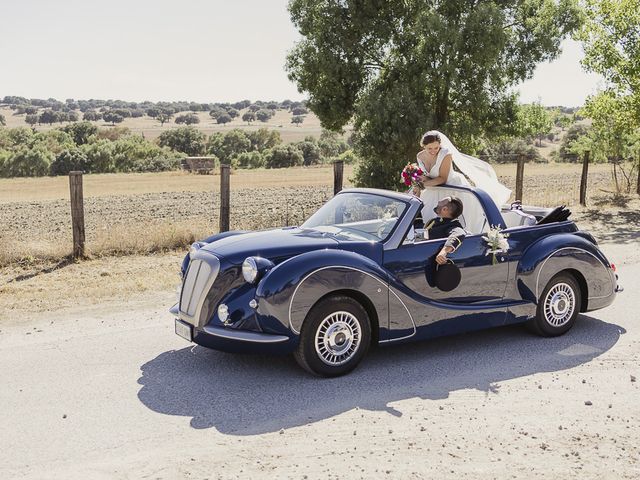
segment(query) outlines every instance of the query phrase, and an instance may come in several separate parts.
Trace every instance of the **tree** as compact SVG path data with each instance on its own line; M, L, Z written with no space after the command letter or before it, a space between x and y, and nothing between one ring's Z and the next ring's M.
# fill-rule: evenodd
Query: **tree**
M45 110L40 114L38 123L43 124L48 124L50 125L59 120L59 113L51 110Z
M69 124L61 129L61 130L69 134L73 139L74 143L78 146L83 145L89 142L90 137L96 134L98 130L96 126L86 121Z
M216 132L210 136L207 145L207 152L214 155L219 158L222 163L230 163L234 157L251 150L252 145L251 141L245 132L239 129L233 129L226 133Z
M212 119L216 119L220 116L227 113L225 109L218 107L216 107L209 111L209 114Z
M154 118L161 123L161 126L165 125L163 124L169 122L173 115L167 112L160 111Z
M39 123L39 115L37 114L27 114L25 117L25 122L29 125L33 127L36 123Z
M539 146L542 146L542 139L551 131L553 124L551 116L544 107L538 102L533 104L522 105L519 109L517 117L517 130L520 135L529 137L538 138Z
M537 63L553 59L558 55L560 41L577 27L579 18L576 0L515 0L508 2L493 0L478 2L451 1L427 2L419 0L346 0L339 2L326 2L322 0L293 0L288 4L292 20L302 34L302 40L296 44L286 60L289 76L309 98L307 105L320 119L323 127L337 131L350 121L354 123L356 155L363 159L354 179L359 185L398 188L398 174L408 159L415 156L420 136L426 129L435 128L445 131L461 149L473 152L482 136L493 137L509 131L514 120L516 100L510 89L532 75Z
M290 144L285 146L278 146L265 152L264 156L265 160L265 166L268 168L285 168L295 166L299 166L303 164L304 159L301 151L294 146Z
M265 109L261 109L256 112L256 119L262 122L266 122L270 119L271 119L273 115L273 111L271 110Z
M242 120L248 123L249 124L257 119L255 113L248 111L242 115Z
M261 152L265 150L270 149L282 143L282 139L279 132L275 130L270 130L266 128L261 128L256 131L247 132L247 136L251 142L251 149Z
M231 116L226 113L223 113L216 118L216 122L219 124L223 124L223 125L232 121L232 120Z
M237 117L239 115L239 111L237 109L230 107L226 109L226 112L232 119Z
M251 152L246 152L242 153L235 157L233 164L237 168L260 168L264 166L264 159L261 153L256 151Z
M301 152L303 156L303 165L306 166L315 165L321 163L322 158L321 155L321 150L316 142L307 140L307 141L298 142L296 145Z
M162 133L159 137L158 141L160 146L164 147L168 147L176 151L184 153L190 156L196 156L201 155L204 151L206 136L195 128L191 126L180 127Z
M293 116L291 120L291 123L298 125L302 124L304 121L304 116L299 115L297 116Z
M295 116L305 115L308 114L308 109L307 109L303 107L297 107L293 109L292 110L292 114Z
M0 114L0 126L5 126L6 124L6 120L3 114Z
M198 116L194 113L190 113L188 114L180 115L175 119L175 123L178 124L184 124L188 125L200 123L200 120Z
M83 116L83 120L86 121L98 121L102 119L102 114L91 110L88 110L84 112Z
M123 122L124 118L123 116L117 113L110 111L108 111L103 114L103 118L105 122L111 122L114 127L116 123L120 123Z

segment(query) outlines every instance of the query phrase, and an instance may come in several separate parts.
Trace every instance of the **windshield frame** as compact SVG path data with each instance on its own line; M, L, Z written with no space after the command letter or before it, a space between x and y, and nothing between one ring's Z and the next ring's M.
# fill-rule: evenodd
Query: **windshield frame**
M394 236L403 219L411 209L411 202L409 197L405 198L400 197L396 192L389 192L393 195L386 195L384 191L377 192L355 189L348 189L340 192L312 214L299 228L306 228L318 231L323 231L320 225L312 226L308 226L308 222L317 214L328 205L340 196L348 195L367 196L382 198L403 205L403 208L399 215L395 218L394 225L385 237L369 240L363 239L359 241L367 241L377 243L384 243ZM363 230L361 234L374 235ZM340 228L339 224L334 224L335 228Z

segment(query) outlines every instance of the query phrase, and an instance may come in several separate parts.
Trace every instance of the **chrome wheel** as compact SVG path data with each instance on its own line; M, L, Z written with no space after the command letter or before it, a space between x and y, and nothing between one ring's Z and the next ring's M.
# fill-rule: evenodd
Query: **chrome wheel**
M561 327L571 320L575 310L576 304L576 297L573 289L568 283L556 283L548 292L544 301L544 316L546 321L553 327Z
M330 366L338 366L346 363L356 354L361 342L361 328L358 319L351 313L344 311L338 311L330 314L322 320L316 332L314 344L316 352L323 363Z

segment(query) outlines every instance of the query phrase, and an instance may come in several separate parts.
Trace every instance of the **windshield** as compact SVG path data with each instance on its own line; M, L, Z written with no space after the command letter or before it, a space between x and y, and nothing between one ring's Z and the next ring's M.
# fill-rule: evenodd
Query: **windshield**
M377 241L386 239L394 229L407 206L405 202L374 194L354 192L337 195L322 207L304 223L301 227L329 233L347 239Z

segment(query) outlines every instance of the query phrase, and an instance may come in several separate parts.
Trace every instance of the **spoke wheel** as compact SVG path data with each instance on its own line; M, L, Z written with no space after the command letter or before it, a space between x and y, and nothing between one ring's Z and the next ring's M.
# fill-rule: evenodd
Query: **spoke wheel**
M343 311L339 311L331 314L322 320L316 332L315 343L316 352L321 360L326 364L332 366L337 366L342 365L349 361L357 351L360 345L361 333L360 325L357 318L349 312Z
M563 334L573 326L579 313L581 302L581 291L579 285L573 276L568 273L562 272L552 278L547 285L539 299L536 316L532 321L530 325L535 332L544 336L555 336Z
M294 352L294 356L300 365L306 370L316 375L330 377L346 374L357 366L367 353L371 338L371 327L369 318L366 311L360 303L350 297L340 295L326 298L318 302L309 312L302 326L298 347Z

